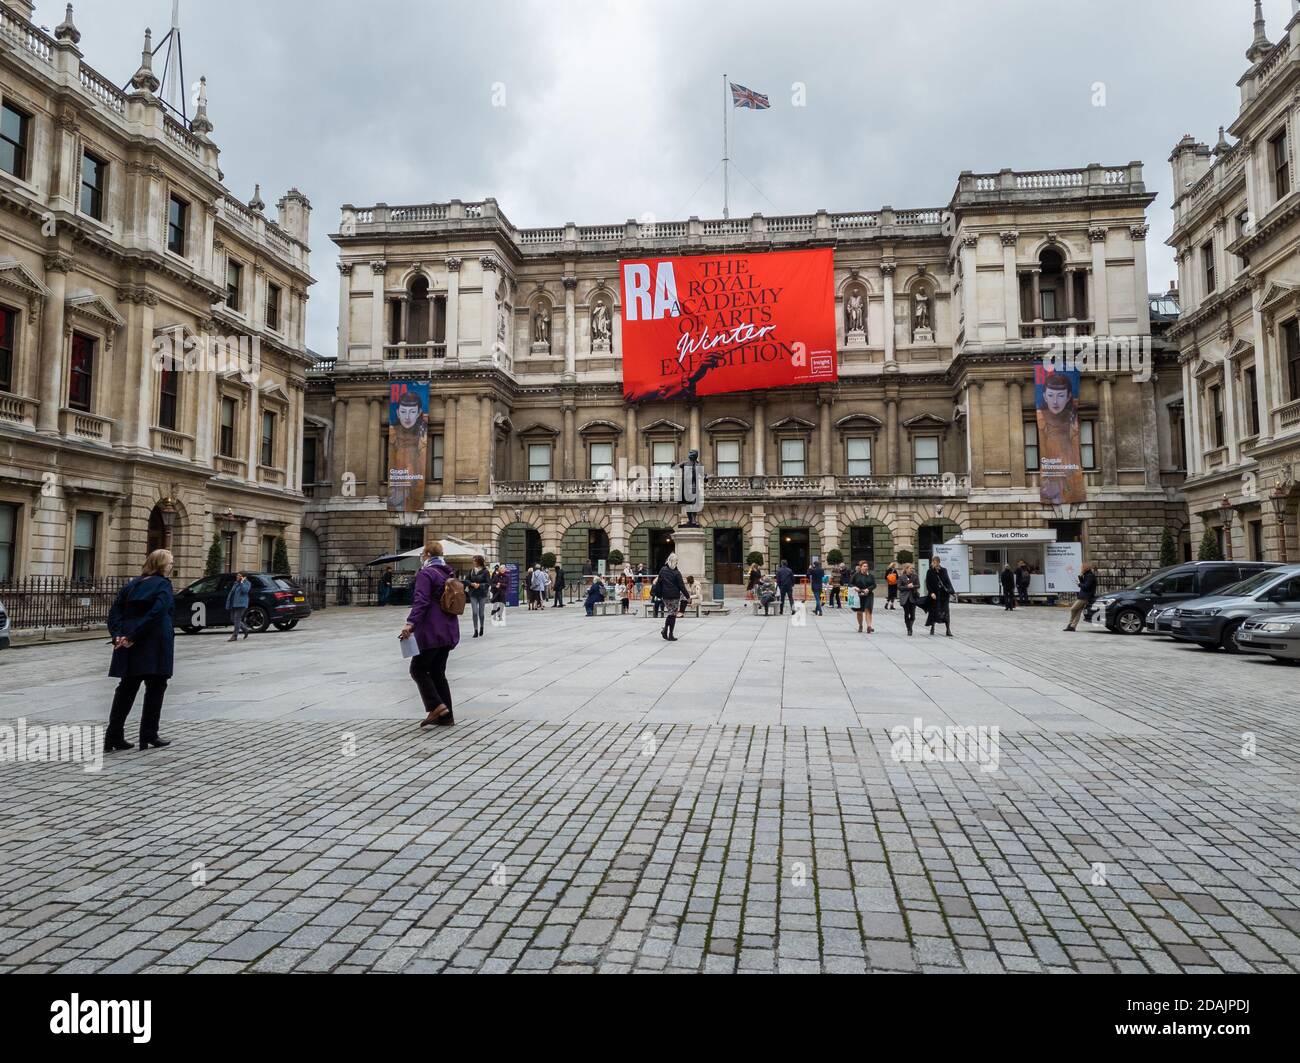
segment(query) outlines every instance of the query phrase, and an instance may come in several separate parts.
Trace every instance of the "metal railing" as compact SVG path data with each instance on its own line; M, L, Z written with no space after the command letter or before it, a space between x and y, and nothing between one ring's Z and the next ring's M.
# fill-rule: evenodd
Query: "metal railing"
M52 629L85 630L106 624L109 611L118 592L128 581L128 577L102 577L83 580L51 576L34 576L0 581L0 602L6 608L13 631L31 631Z

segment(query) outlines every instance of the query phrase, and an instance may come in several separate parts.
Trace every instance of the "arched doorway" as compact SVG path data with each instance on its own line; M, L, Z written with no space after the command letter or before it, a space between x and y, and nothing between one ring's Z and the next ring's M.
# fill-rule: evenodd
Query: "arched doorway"
M156 505L150 513L148 524L147 537L146 555L161 549L171 549L171 531L167 520L160 505Z
M540 532L530 524L519 522L507 525L501 532L498 542L499 556L503 564L514 564L522 571L534 565L539 564L542 556L542 540Z
M300 578L307 580L319 579L322 575L320 542L316 534L308 529L302 528L300 536L300 549L299 572Z
M862 561L866 561L879 580L883 580L889 564L895 557L892 534L888 526L878 520L864 519L852 523L848 528L846 559L853 569Z
M591 562L594 570L598 570L600 561L608 561L610 547L608 533L601 527L584 523L571 525L564 533L561 543L560 560L569 572L580 572L587 563Z
M646 522L637 527L629 540L630 562L634 567L642 563L650 573L656 573L663 567L668 557L675 549L672 528L661 522Z
M820 533L816 527L796 521L777 525L771 533L769 556L771 566L777 566L784 560L796 575L802 575L806 573L813 556L821 556L821 544Z

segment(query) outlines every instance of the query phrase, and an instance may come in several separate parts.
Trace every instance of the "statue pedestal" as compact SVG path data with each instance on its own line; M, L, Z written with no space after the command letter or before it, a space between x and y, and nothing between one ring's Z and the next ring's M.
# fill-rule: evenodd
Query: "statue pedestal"
M702 600L707 602L712 599L712 586L705 582L705 542L706 528L678 526L673 533L674 550L677 555L678 567L684 581L687 576L693 576L700 589Z
M917 328L914 334L914 343L920 345L933 345L935 341L933 331L928 328Z
M861 347L866 346L866 336L865 331L859 330L849 330L846 336L846 346L857 347Z
M550 352L550 344L546 342L534 342L531 346L531 354L535 356L547 356Z

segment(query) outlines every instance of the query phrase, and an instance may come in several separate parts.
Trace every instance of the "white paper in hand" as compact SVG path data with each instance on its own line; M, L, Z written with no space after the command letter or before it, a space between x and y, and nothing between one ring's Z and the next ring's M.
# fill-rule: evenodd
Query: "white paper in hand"
M411 658L415 657L421 652L415 635L413 633L406 639L399 641L403 658Z

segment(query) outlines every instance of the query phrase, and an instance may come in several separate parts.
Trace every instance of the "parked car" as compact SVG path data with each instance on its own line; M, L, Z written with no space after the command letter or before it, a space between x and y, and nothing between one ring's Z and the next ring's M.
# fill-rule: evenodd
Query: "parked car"
M1237 634L1244 622L1257 614L1272 612L1290 612L1300 609L1300 565L1289 565L1264 571L1240 583L1224 589L1220 594L1188 602L1176 608L1171 624L1171 634L1176 640L1193 642L1209 649L1221 648L1238 653Z
M1141 634L1151 609L1166 608L1209 595L1269 568L1278 567L1276 562L1246 562L1189 562L1158 570L1131 588L1100 596L1085 613L1085 619L1091 624L1099 614L1104 614L1105 627L1111 631L1132 635Z
M9 618L8 612L3 602L0 602L0 650L9 648L11 641L11 622Z
M244 616L244 623L251 632L263 633L273 624L279 631L291 630L312 613L305 592L290 577L263 573L247 573L251 585L249 603ZM229 627L234 624L224 603L235 578L232 572L199 580L175 595L174 624L186 634L196 634L205 628Z
M1238 647L1242 652L1268 655L1279 661L1300 661L1300 612L1283 612L1279 613L1263 613L1248 617L1238 630L1236 638Z
M1171 634L1173 617L1176 607L1155 607L1147 614L1145 628L1159 635L1167 636Z

